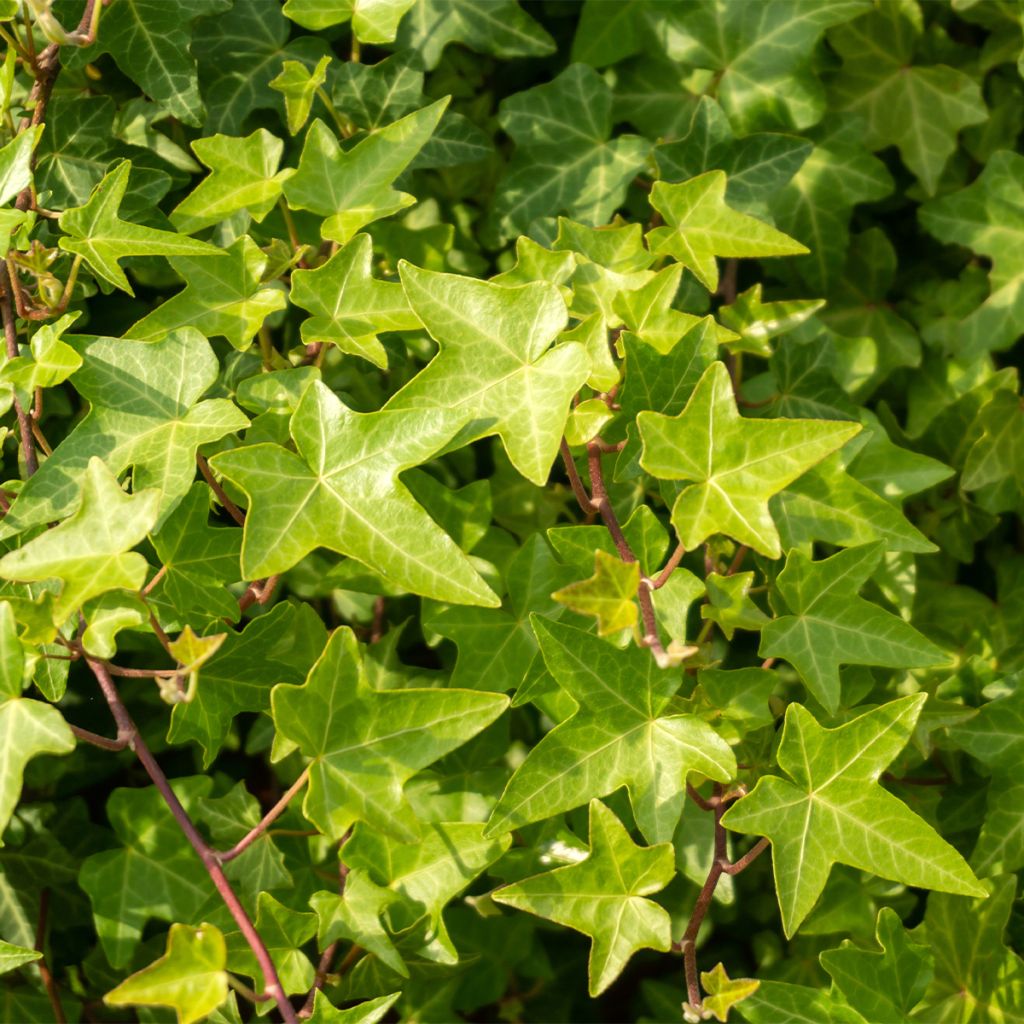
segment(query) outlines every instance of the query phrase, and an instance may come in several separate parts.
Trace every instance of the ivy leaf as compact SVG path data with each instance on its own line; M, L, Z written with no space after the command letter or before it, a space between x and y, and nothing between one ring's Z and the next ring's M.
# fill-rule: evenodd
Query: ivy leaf
M835 109L854 112L865 117L866 135L862 141L873 151L895 144L906 166L917 175L927 195L935 194L941 173L957 144L957 135L964 127L984 121L988 115L979 86L971 77L946 65L920 66L913 63L916 41L922 30L920 9L886 4L830 32L829 42L844 62L832 84L830 98ZM909 122L915 126L913 132L905 130Z
M369 1000L345 1010L337 1010L329 1002L322 990L316 990L313 1011L309 1019L310 1024L377 1024L400 997L401 992L395 992Z
M869 1020L896 1020L908 1018L925 994L934 973L933 960L927 947L911 943L898 916L892 908L884 907L877 916L876 936L881 952L861 949L846 940L838 949L826 950L819 955L820 962L849 1003Z
M276 444L263 443L220 453L209 464L246 492L250 506L245 524L242 551L242 573L245 579L257 579L284 572L320 545L354 558L403 587L441 600L494 606L499 602L455 543L431 519L399 481L398 474L431 458L465 423L465 414L456 409L413 409L362 414L352 412L322 382L314 381L304 392L291 419L290 429L298 454ZM408 537L417 537L415 549L409 548Z
M382 368L387 366L387 353L377 336L386 331L412 330L420 326L420 320L411 309L402 286L398 283L379 281L372 277L372 240L368 234L358 234L324 264L313 270L296 270L291 277L291 301L312 314L301 323L301 337L306 344L335 344L340 351L359 355Z
M36 950L23 947L0 940L0 974L5 974L23 965L37 961L43 956Z
M832 1024L869 1024L858 1012L824 990L806 986L768 980L761 982L757 990L745 1000L741 1010L744 1018L752 1024L805 1024L810 1021L828 1021Z
M597 549L595 556L595 573L591 578L568 585L552 594L552 598L578 613L596 616L598 624L598 635L603 637L631 628L636 624L638 612L636 598L640 575L639 562L622 562L618 556Z
M316 916L311 913L294 911L282 904L268 892L260 891L256 899L257 910L254 925L264 942L277 971L284 990L289 996L307 992L312 985L315 973L312 963L301 949L316 934ZM258 962L242 932L234 931L225 936L228 953L228 965L231 970L247 975L257 982L263 975Z
M586 64L573 64L550 82L515 94L502 102L498 118L504 130L516 143L516 152L497 188L493 213L498 232L505 238L527 230L537 217L565 214L590 224L602 225L622 202L628 184L645 163L651 145L639 136L621 135L612 140L612 93L598 74Z
M364 821L409 843L419 835L418 823L401 790L413 774L462 744L497 718L509 704L506 696L465 690L372 690L366 679L358 646L352 631L344 627L335 631L303 686L276 686L272 695L272 714L279 733L296 743L304 755L313 759L303 813L327 835L339 839L354 821Z
M719 962L712 971L701 973L701 984L707 994L702 1003L703 1008L710 1012L719 1022L727 1022L730 1009L756 992L760 984L757 980L745 978L730 979L723 964Z
M668 912L646 897L663 889L676 873L671 844L665 843L646 848L635 845L617 817L596 798L589 803L589 855L579 863L563 867L505 886L491 894L494 901L556 922L588 935L592 941L589 965L589 993L595 998L615 980L636 951L647 948L666 951L671 945L671 924Z
M655 182L651 194L651 205L663 216L666 226L655 228L647 234L648 245L655 256L670 256L689 269L710 292L718 288L718 270L715 257L764 257L790 255L808 252L805 246L767 224L729 207L725 202L726 174L716 169L679 184Z
M723 325L736 333L740 337L729 345L734 352L746 352L766 358L772 356L772 347L768 344L770 340L792 330L805 322L826 304L824 300L786 300L762 302L762 285L758 283L740 294L734 302L721 307L717 314Z
M0 206L5 206L32 182L32 156L42 134L43 126L39 125L20 133L0 149Z
M714 362L702 375L684 410L675 418L652 412L642 412L636 419L643 443L642 468L661 479L694 481L680 492L672 509L672 521L683 544L690 550L715 533L723 533L773 558L781 554L778 534L767 505L770 498L861 430L860 424L819 420L748 420L739 415L730 378L723 362Z
M31 405L35 389L54 387L64 381L82 365L81 357L71 346L61 340L61 336L77 318L77 314L68 314L51 324L44 324L34 333L30 342L30 356L18 356L7 361L0 370L0 380L7 381L14 386L23 405Z
M135 295L118 261L128 256L215 256L220 251L210 244L175 233L141 226L121 219L118 214L128 183L132 162L125 159L102 179L84 205L66 210L60 215L59 225L64 234L59 241L62 250L81 255L96 274L115 287Z
M948 659L943 651L903 620L856 595L882 561L883 547L880 543L846 549L816 563L795 548L789 553L785 567L775 583L791 614L781 615L763 628L759 654L786 658L796 669L812 693L829 713L837 711L841 697L839 669L840 664L864 664L900 668L927 667L942 664Z
M595 797L607 796L625 785L640 830L649 841L660 842L671 837L686 799L685 784L691 771L725 783L736 771L733 752L711 727L691 714L672 714L671 703L680 683L678 671L660 669L647 651L632 647L621 650L573 627L534 616L533 623L549 671L577 705L576 713L549 732L531 751L510 780L488 822L487 835L497 835L581 805Z
M223 1003L228 997L228 976L226 970L226 948L223 934L214 926L205 923L195 929L182 924L172 924L168 934L166 952L158 960L132 975L105 996L103 1001L110 1006L167 1006L176 1010L178 1024L190 1024L201 1020Z
M449 101L443 99L412 113L364 138L349 150L343 150L333 132L321 120L315 120L308 130L297 170L284 184L284 193L292 208L311 211L326 218L321 227L322 238L346 243L366 224L404 209L416 202L414 197L391 186L429 139Z
M728 808L721 822L734 831L764 835L771 840L775 881L785 934L792 936L815 904L825 886L833 864L839 863L910 885L968 895L982 895L985 891L960 855L925 822L879 785L878 778L909 740L927 695L917 694L889 702L835 729L824 729L801 704L789 704L777 757L779 766L792 781L773 776L761 776L752 792Z
M282 93L284 97L288 130L293 136L300 131L308 119L317 90L321 88L326 78L326 71L331 62L331 56L324 56L311 71L303 63L296 61L284 61L280 74L269 83L270 87Z
M219 364L208 341L192 328L182 328L157 341L144 344L134 340L83 336L72 344L84 363L72 378L79 393L90 402L91 409L27 482L0 526L0 536L9 536L34 525L59 519L73 509L89 459L100 456L112 474L118 475L131 466L134 490L155 490L158 521L162 521L188 491L195 476L195 456L199 446L246 427L248 420L232 403L224 399L199 400L217 378Z
M389 400L386 410L435 409L442 400L446 408L463 411L475 426L475 436L498 434L514 467L538 487L546 482L562 436L571 399L591 372L584 348L576 342L550 347L567 320L564 302L554 285L541 282L511 287L423 270L402 262L400 269L403 286L412 310L441 347L432 362Z
M1024 489L1024 443L1021 438L1024 431L1024 407L1020 396L1008 391L997 391L978 414L977 423L983 431L968 453L964 466L961 483L965 490L974 490L1009 479L1015 483L1018 489Z
M26 583L58 578L64 583L53 605L54 624L59 625L91 598L114 589L138 590L144 583L148 570L145 558L131 549L143 541L157 520L159 494L151 489L127 496L101 460L95 457L90 460L84 476L79 507L69 519L0 558L0 577Z
M144 92L170 115L191 126L200 126L205 111L200 96L196 64L191 52L193 21L228 10L229 0L186 0L172 10L161 0L135 0L123 6L116 18L107 19L95 43L78 54L74 63L80 67L107 52L112 56L123 73L138 83Z
M283 289L262 286L261 282L269 260L248 236L243 236L215 257L172 257L169 261L174 270L186 281L185 289L164 302L128 330L128 336L144 340L161 338L169 332L185 326L193 327L208 337L219 336L227 338L234 348L243 351L248 348L265 320L271 314L288 306Z
M394 42L398 24L416 0L286 0L283 13L300 25L314 31L351 21L353 33L361 42L375 44Z
M413 10L402 20L396 42L397 48L415 53L420 65L429 71L436 67L446 46L452 42L458 42L474 51L505 58L545 56L555 51L555 43L551 36L513 0L493 0L483 6L473 0L418 0Z
M721 628L727 639L732 640L735 629L760 630L770 620L748 595L753 584L754 572L746 572L723 576L711 572L705 579L708 601L701 609L701 618L715 623Z
M191 146L197 158L211 171L171 213L171 220L180 232L191 233L219 222L244 209L256 222L262 222L281 196L284 183L296 172L290 168L278 171L283 148L283 141L262 128L243 138L215 135L195 140Z
M990 294L986 300L962 319L956 328L957 356L968 362L987 352L1003 350L1015 342L1020 334L1020 317L1024 311L1024 263L1019 250L1024 232L1015 213L1024 198L1020 175L1024 169L1024 156L1002 150L993 155L977 178L967 187L924 204L920 209L919 218L923 227L941 241L965 246L993 261L989 276Z

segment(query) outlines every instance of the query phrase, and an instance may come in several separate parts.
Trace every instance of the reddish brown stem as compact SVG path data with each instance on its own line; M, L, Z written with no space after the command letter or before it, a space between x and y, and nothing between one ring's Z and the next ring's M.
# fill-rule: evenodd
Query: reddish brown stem
M15 359L18 354L17 331L12 301L13 289L11 277L5 262L0 268L0 286L4 292L0 300L5 340L5 349L8 360ZM26 475L31 476L38 470L38 460L33 432L32 420L16 396L13 401L21 443Z
M200 834L174 792L167 778L145 743L129 712L120 697L113 679L102 662L87 656L87 662L97 681L110 709L120 735L129 737L129 743L154 785L160 793L174 818L203 864L211 880L254 954L264 978L263 992L274 999L285 1024L298 1024L298 1017L284 991L267 948L256 930L249 915L235 893L225 875L217 854L206 842Z
M587 493L578 472L567 441L563 438L560 444L560 451L567 476L574 494L582 511L590 516L596 509L595 504Z
M49 967L45 955L45 945L48 917L50 893L48 889L43 889L40 896L38 918L34 949L42 955L36 962L45 989L50 1002L56 1024L66 1024L66 1018L57 986Z
M124 750L129 746L130 736L120 736L114 740L70 724L69 724L70 730L77 739L105 750L115 752Z
M213 491L218 501L238 525L244 525L245 515L229 497L214 476L205 457L197 453L196 460L201 473L207 483Z
M292 799L303 789L309 777L310 770L308 765L292 785L254 828L229 850L221 852L215 850L215 855L221 863L225 863L237 857L256 841L287 808Z
M737 550L731 563L727 570L726 575L730 576L736 573L742 564L749 550L746 545L740 545Z
M651 582L650 589L657 590L664 586L675 570L679 565L686 552L685 546L679 543L676 548L665 565L659 573Z
M769 839L762 838L744 855L739 860L729 863L723 865L723 871L730 875L734 875L738 874L744 870L760 856L770 845Z

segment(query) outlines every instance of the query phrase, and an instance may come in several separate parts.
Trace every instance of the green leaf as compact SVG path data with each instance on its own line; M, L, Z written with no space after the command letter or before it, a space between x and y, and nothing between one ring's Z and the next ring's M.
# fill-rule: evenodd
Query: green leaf
M40 125L20 133L0 149L0 205L7 205L25 188L32 182L32 156L42 134L42 126Z
M316 916L311 913L294 911L283 905L269 893L262 891L257 896L257 911L254 924L270 955L286 994L293 995L307 992L312 985L315 974L313 965L301 948L316 934ZM257 983L264 975L246 937L238 930L226 935L229 969L247 975Z
M576 713L550 731L533 749L511 778L489 821L486 834L497 835L587 803L591 798L606 796L625 786L640 830L650 842L670 839L686 800L685 784L691 771L725 783L736 771L734 753L710 726L692 715L672 713L672 699L681 683L678 670L659 668L648 651L632 647L619 651L610 644L570 626L536 617L532 621L549 671L577 705Z
M495 720L509 704L506 696L465 690L421 690L375 691L367 683L356 639L346 626L336 630L303 686L276 686L272 695L272 712L277 731L297 744L304 755L313 759L309 786L304 803L304 813L326 834L339 839L355 821L364 821L405 841L413 841L421 830L402 792L402 786L416 772L457 747Z
M286 15L301 26L316 31L350 21L354 35L362 42L374 44L389 43L394 40L399 22L416 0L287 0L283 10Z
M832 997L827 991L806 986L768 980L761 982L758 989L745 1000L740 1011L744 1018L752 1024L804 1024L826 1020L833 1024L869 1024L859 1013L844 1003Z
M166 953L149 966L137 972L106 995L103 1000L110 1006L168 1006L176 1011L178 1024L191 1024L202 1019L223 1003L228 996L228 976L225 969L226 951L224 937L218 929L208 924L193 928L180 924L172 924L168 935Z
M378 336L383 332L415 329L421 325L400 284L376 280L372 275L372 240L368 234L359 234L316 270L296 270L291 277L290 301L313 314L302 322L301 335L305 344L335 344L340 351L358 355L381 367L387 367L387 354Z
M920 66L913 63L916 42L922 28L919 8L888 3L829 33L829 42L842 58L843 66L831 85L831 102L835 109L855 112L865 118L866 132L862 142L873 151L896 145L906 166L918 177L927 195L935 194L943 168L954 151L960 129L985 120L988 114L978 85L969 76L946 65Z
M730 830L767 836L771 841L775 882L785 935L792 936L813 907L824 888L833 864L840 863L906 884L967 895L982 895L984 891L962 857L926 823L878 784L878 778L909 740L925 701L924 693L889 702L834 729L823 728L803 706L790 704L777 756L780 768L790 777L762 776L751 793L728 808L721 822Z
M597 617L598 636L607 636L635 626L638 614L636 599L640 576L640 568L637 562L624 562L618 557L597 549L595 553L595 573L591 578L571 584L553 593L552 598L576 612Z
M657 256L670 256L689 269L710 292L718 288L718 270L715 257L765 257L791 255L808 252L805 246L765 223L729 207L725 201L726 177L724 172L715 169L679 184L655 182L651 194L651 206L662 215L666 225L648 232L647 239L651 252Z
M590 802L589 854L583 861L514 883L491 893L494 901L554 921L588 935L592 941L589 965L589 992L592 997L599 995L616 979L635 952L647 948L667 951L671 942L671 924L668 912L646 897L661 890L675 874L672 847L667 843L645 848L635 845L613 812L596 799Z
M754 580L753 571L723 576L711 572L705 579L708 601L701 609L701 618L715 623L721 628L727 639L732 640L735 629L760 630L770 620L748 595Z
M64 583L53 605L54 623L59 625L91 598L114 589L138 590L144 583L148 569L145 558L131 549L143 541L157 520L159 494L151 489L127 496L100 458L91 458L84 476L79 507L69 519L0 558L0 577L27 583L57 578Z
M102 179L84 205L66 210L60 215L59 226L67 234L59 240L62 250L81 255L89 266L98 276L112 285L135 295L118 261L129 256L216 256L220 250L210 244L175 233L146 227L121 219L118 214L128 183L132 162L125 159Z
M0 940L0 974L4 974L17 969L25 964L37 961L42 958L42 954L36 950L23 947Z
M622 202L628 183L644 165L651 145L639 136L622 135L610 140L612 125L612 93L597 73L585 64L573 64L550 82L516 94L502 102L499 117L503 129L516 143L516 151L497 189L493 212L497 231L505 238L528 230L535 218L564 214L589 224L602 225Z
M963 471L962 484L965 490L973 490L1010 479L1021 489L1024 485L1024 410L1021 398L1009 391L997 391L978 415L977 422L983 432L968 452Z
M208 337L219 336L226 337L237 350L247 350L267 317L288 305L284 290L276 287L264 287L261 282L269 261L249 236L244 236L213 258L172 257L169 263L186 282L186 289L164 302L128 330L130 336L141 340L160 339L170 332L183 327L193 327Z
M775 583L789 613L778 617L763 628L759 653L763 656L783 657L794 666L811 692L831 714L841 703L840 664L863 664L899 668L929 667L949 660L943 651L903 620L857 595L882 560L883 550L881 543L849 548L816 563L796 549L789 553L785 567Z
M391 398L386 410L434 410L443 399L444 408L463 412L472 423L470 437L498 434L514 467L530 481L542 487L556 458L571 398L587 379L590 367L583 347L576 342L550 347L566 322L565 305L555 286L541 282L512 287L426 271L403 263L400 267L404 289L412 309L441 348L431 363Z
M0 370L0 380L8 381L14 386L23 405L30 405L33 401L35 389L54 387L63 382L82 366L82 359L72 347L61 340L61 336L77 318L77 314L68 314L51 324L44 324L33 334L30 344L31 356L18 356L7 361Z
M819 960L847 1001L869 1020L896 1020L907 1018L923 997L933 976L933 962L928 948L911 942L896 912L887 906L878 913L876 935L881 952L859 949L847 940L838 948L820 953Z
M221 453L210 461L213 468L240 487L249 498L242 550L242 575L248 580L283 573L320 545L354 558L403 587L442 600L491 606L499 602L449 536L437 527L398 480L398 473L428 460L465 424L465 414L457 409L413 409L362 414L351 411L325 386L317 380L306 389L291 419L290 429L298 454L276 444L263 443ZM416 537L415 551L407 542Z
M300 131L308 119L317 90L321 88L326 78L326 71L332 60L328 55L320 60L312 71L299 61L284 61L280 74L269 83L270 87L282 93L285 103L288 130L293 136ZM297 20L286 8L285 13Z
M118 475L131 466L134 490L155 490L158 521L163 521L187 492L195 476L195 456L199 446L246 427L248 420L232 403L224 399L199 400L217 378L218 363L210 344L194 329L184 328L146 345L134 340L83 336L72 345L82 359L82 368L73 375L75 389L92 404L90 410L25 485L0 526L0 536L9 536L32 526L64 517L75 507L86 468L92 458L101 457L111 473Z
M309 1019L310 1024L377 1024L399 998L401 993L397 992L378 997L345 1010L338 1010L333 1007L320 989L315 994L313 1011Z
M807 320L825 305L825 300L784 300L764 303L762 299L762 285L758 283L739 295L734 302L719 308L718 315L723 325L740 335L738 340L729 344L733 351L746 352L766 358L772 356L772 347L767 343L772 339L792 330Z
M296 172L289 168L278 171L284 143L263 128L246 137L238 138L220 134L195 140L191 146L197 157L211 172L171 212L171 219L178 231L190 233L217 223L243 210L257 222L262 222L282 194L283 184Z
M729 1012L734 1006L748 998L756 992L760 984L757 980L743 978L739 979L730 979L723 964L719 962L712 971L701 973L701 985L708 994L702 1001L702 1007L714 1015L715 1019L721 1022L727 1022Z
M283 183L285 196L293 208L310 211L326 218L321 227L322 238L346 243L366 224L395 213L415 203L415 197L392 188L392 184L430 138L448 102L445 98L423 108L365 137L349 150L343 150L334 134L321 120L315 120L308 130L297 171Z
M723 533L773 558L781 554L777 531L768 508L768 499L860 431L860 424L811 420L748 420L739 415L730 378L723 362L714 362L702 375L684 410L674 418L650 411L636 417L643 444L642 468L662 479L694 482L676 497L671 516L681 542L690 550L715 533Z

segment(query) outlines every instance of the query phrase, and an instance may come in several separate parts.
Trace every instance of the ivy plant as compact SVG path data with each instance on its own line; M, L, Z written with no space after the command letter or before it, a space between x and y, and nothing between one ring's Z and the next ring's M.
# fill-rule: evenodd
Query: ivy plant
M0 1019L33 1022L687 1021L999 1024L1024 1021L1024 919L1015 900L1024 860L1024 407L1019 376L1024 350L1024 8L993 0L0 0L0 314Z

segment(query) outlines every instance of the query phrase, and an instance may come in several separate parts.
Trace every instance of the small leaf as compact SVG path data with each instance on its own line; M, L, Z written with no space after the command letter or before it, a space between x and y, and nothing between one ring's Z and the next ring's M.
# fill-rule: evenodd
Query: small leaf
M5 974L18 968L25 964L34 962L42 958L42 954L36 950L23 947L0 940L0 974Z
M595 574L590 579L573 583L552 594L553 599L582 614L593 615L598 619L598 636L607 636L635 626L638 613L636 597L640 576L639 564L635 562L624 562L618 557L597 549L595 553Z
M720 1022L727 1022L730 1009L757 991L760 982L753 979L730 979L722 963L718 963L710 972L701 972L700 979L704 990L708 993L702 1002L702 1007L709 1012Z
M317 90L321 88L326 78L326 71L331 61L330 56L324 56L311 71L302 63L297 61L284 61L280 74L269 82L270 87L280 92L284 95L288 130L293 135L297 134L305 124L309 116ZM294 18L286 8L285 13Z

